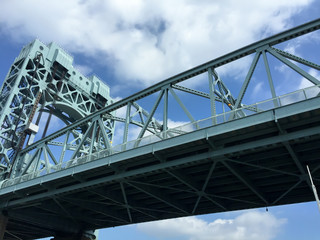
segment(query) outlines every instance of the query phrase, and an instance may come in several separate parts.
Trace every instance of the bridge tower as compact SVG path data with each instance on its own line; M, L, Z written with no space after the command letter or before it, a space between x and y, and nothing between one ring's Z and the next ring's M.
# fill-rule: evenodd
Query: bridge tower
M112 103L113 99L110 97L109 88L105 83L95 76L86 77L73 67L73 57L71 56L54 43L46 45L38 40L34 40L33 42L23 48L11 67L5 79L1 89L0 100L0 175L2 179L13 177L20 168L27 164L28 160L27 158L16 160L20 150L25 146L29 145L37 138L45 136L49 128L52 115L56 116L67 125L76 121ZM104 123L104 127L110 142L112 142L114 130L114 121L107 119ZM39 129L43 113L49 114L44 125ZM80 142L79 130L75 135L75 143ZM82 130L86 131L86 126L82 126Z
M35 137L39 138L45 136L49 127L53 126L49 124L52 114L60 119L67 125L76 121L112 103L113 101L110 95L108 86L96 76L86 77L73 67L73 57L71 56L54 43L46 45L38 40L34 40L33 42L23 48L11 67L5 79L1 89L0 100L0 171L2 179L6 178L10 175L14 175L16 171L26 163L24 162L15 162L16 156L23 147L32 143ZM104 126L107 134L110 141L112 141L114 130L114 122L106 120ZM40 120L44 116L43 112L48 114L46 123L39 129ZM87 126L82 126L84 132Z

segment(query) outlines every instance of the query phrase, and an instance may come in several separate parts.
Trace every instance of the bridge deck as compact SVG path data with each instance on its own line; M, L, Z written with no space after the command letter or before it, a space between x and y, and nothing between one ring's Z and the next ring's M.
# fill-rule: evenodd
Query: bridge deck
M193 132L173 138L116 154L15 185L1 189L0 200L0 207L9 218L7 228L9 232L28 239L51 236L60 231L62 235L77 233L81 229L98 229L134 223L201 214L312 201L314 198L305 168L308 163L315 181L320 180L320 146L320 98L318 97Z

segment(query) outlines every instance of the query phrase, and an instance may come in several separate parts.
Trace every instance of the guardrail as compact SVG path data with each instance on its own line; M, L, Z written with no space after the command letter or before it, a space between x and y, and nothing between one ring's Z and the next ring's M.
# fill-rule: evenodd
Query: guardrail
M119 153L150 144L167 139L189 133L197 130L232 121L262 112L299 102L316 97L320 97L320 85L317 85L299 90L274 98L263 101L234 110L229 111L215 116L193 122L155 134L149 135L145 137L114 146L110 150L106 149L89 155L84 156L50 167L49 171L45 168L38 171L15 178L5 180L0 183L0 188L4 188L39 177L55 172L82 164L115 154ZM257 109L257 112L252 111L253 108ZM236 114L239 112L245 113L245 115L241 114ZM108 165L113 164L109 160Z

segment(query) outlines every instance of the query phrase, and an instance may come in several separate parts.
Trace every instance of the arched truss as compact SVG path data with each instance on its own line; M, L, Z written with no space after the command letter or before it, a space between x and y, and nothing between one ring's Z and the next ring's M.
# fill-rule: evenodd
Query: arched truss
M10 69L1 89L0 106L0 122L1 126L0 133L0 154L1 168L5 171L9 171L16 158L18 152L25 146L30 145L38 131L42 133L42 137L46 136L47 129L56 127L49 123L52 114L68 125L112 103L113 101L109 95L109 88L95 76L88 79L72 67L72 58L53 43L47 46L36 40L24 48ZM114 126L114 121L103 119L103 128L109 140L112 142ZM47 112L49 117L46 125L39 131L39 124L43 112ZM78 134L85 130L87 126L83 126Z
M294 55L280 48L282 43L314 31L320 29L320 19L314 21L257 42L160 82L146 89L94 112L90 115L81 119L25 148L18 155L11 178L16 178L18 182L22 181L80 164L157 141L159 141L202 128L229 121L295 102L318 96L320 80L308 72L305 67L319 71L320 65ZM278 95L274 80L272 76L274 69L270 65L270 61L283 65L297 73L300 77L306 79L312 86L306 89L300 89L288 95L282 96ZM246 95L251 94L247 90L259 61L263 61L263 65L266 73L271 98L261 103L247 105L242 101ZM249 57L251 60L240 88L236 95L224 81L219 73L221 67L226 66L237 60ZM178 106L188 119L189 124L176 128L169 127L170 121L169 112L171 105ZM206 90L197 90L184 86L184 82L190 79L198 80L197 75L206 74L208 84ZM183 103L188 97L198 99L199 105L206 101L207 105L197 106L209 113L206 117L196 118L191 109L191 105ZM106 122L117 122L115 133L122 138L116 145L111 143L108 133L104 130ZM120 117L114 112L123 113ZM141 107L144 102L146 106ZM146 134L151 131L151 135Z

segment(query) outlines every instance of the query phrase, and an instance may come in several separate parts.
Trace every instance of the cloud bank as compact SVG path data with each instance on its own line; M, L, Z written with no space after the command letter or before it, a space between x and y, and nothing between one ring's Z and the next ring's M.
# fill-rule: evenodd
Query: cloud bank
M255 239L264 240L271 240L277 235L287 220L285 219L279 219L267 212L251 211L250 212L246 212L233 219L217 219L212 222L207 222L197 217L190 217L166 220L154 222L145 223L137 225L138 230L156 239L174 239L180 236L182 239L191 240L257 240Z
M115 1L85 0L60 0L52 1L30 0L26 1L12 0L2 0L0 11L0 33L8 35L14 40L25 44L26 39L37 37L46 42L55 41L72 53L84 54L108 68L113 73L119 85L124 82L133 86L147 86L163 79L248 44L268 35L281 31L289 27L290 23L290 17L309 5L312 0L280 0L258 1L245 0L241 1L233 0L217 1L199 0L177 0L173 1L167 0L158 1L154 0L145 1L141 0L119 0Z

